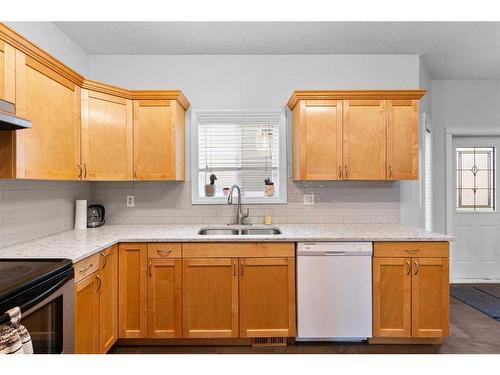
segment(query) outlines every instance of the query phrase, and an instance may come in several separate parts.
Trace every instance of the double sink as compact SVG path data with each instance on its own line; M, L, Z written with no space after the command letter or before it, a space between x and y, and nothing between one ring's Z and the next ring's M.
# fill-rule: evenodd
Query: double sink
M220 235L264 235L278 235L282 232L277 228L239 228L217 227L211 227L209 228L203 228L198 231L198 235L205 235L209 236Z

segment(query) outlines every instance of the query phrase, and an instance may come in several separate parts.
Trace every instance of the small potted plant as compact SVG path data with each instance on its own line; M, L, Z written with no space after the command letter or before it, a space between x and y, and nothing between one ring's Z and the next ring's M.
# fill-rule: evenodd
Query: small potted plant
M269 177L268 179L265 179L265 184L264 195L270 197L274 196L274 184Z
M213 197L215 194L215 182L217 179L216 175L215 174L211 174L209 178L210 180L210 184L205 184L205 196L209 197Z

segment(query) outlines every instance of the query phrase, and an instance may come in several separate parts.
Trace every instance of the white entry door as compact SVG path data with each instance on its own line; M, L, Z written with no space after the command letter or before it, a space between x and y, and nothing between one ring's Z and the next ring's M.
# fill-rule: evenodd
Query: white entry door
M453 178L454 182L453 233L456 238L451 256L452 267L451 271L454 282L500 282L500 215L496 207L500 202L498 190L499 180L497 169L497 161L500 150L500 137L453 137Z

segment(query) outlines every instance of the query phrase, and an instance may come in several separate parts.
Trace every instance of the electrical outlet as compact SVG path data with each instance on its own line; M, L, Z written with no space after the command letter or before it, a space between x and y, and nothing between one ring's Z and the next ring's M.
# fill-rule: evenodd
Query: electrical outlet
M127 195L127 197L126 206L131 208L135 207L135 196L133 195Z
M304 194L303 197L303 204L306 205L315 205L314 194Z

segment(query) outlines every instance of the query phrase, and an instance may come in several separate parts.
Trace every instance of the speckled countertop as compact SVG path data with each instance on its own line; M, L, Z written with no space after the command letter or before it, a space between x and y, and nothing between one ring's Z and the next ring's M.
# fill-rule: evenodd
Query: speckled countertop
M106 225L99 228L83 230L71 230L30 241L6 247L0 248L0 258L66 258L76 262L112 245L119 242L244 242L267 241L295 242L308 241L451 241L452 237L408 226L389 224L332 224L318 225L304 224L288 225L284 224L268 227L279 227L282 233L278 235L226 235L206 236L197 234L202 225ZM251 225L252 228L267 227L262 225Z

